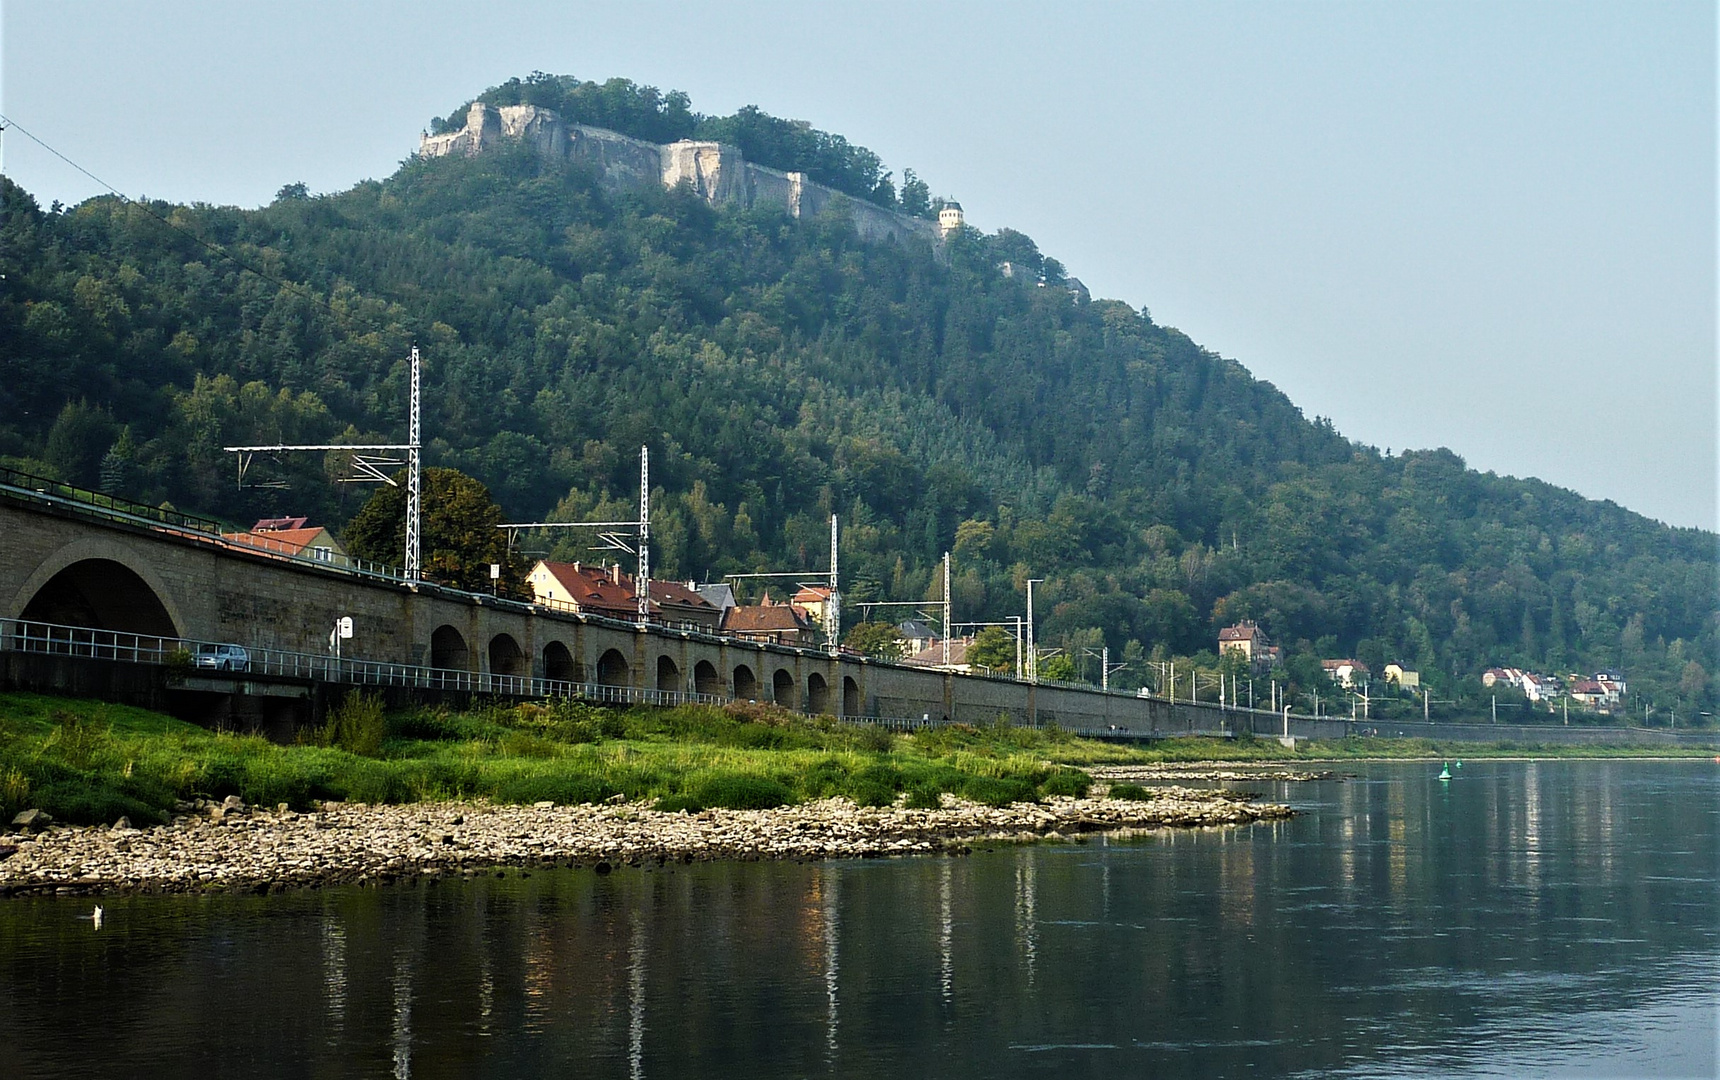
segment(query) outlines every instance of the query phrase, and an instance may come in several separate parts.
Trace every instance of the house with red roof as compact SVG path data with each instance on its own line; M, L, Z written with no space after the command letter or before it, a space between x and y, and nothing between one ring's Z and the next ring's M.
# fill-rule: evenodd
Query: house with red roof
M349 557L332 533L324 527L308 525L305 516L260 519L249 531L223 534L224 539L238 546L296 558L306 558L338 564L347 564Z
M1218 635L1218 653L1221 658L1228 651L1240 652L1255 671L1278 665L1282 660L1282 649L1271 644L1264 632L1254 621L1245 619L1232 626L1221 628Z
M819 629L805 612L791 603L775 602L767 591L759 605L739 605L724 610L720 632L748 640L803 647L814 647L820 644L821 635Z
M602 565L542 560L536 564L528 578L535 602L554 608L627 620L638 619L638 600L634 577L622 571L619 564ZM649 587L648 617L655 622L682 624L713 632L719 627L721 612L690 586L676 582L652 580Z

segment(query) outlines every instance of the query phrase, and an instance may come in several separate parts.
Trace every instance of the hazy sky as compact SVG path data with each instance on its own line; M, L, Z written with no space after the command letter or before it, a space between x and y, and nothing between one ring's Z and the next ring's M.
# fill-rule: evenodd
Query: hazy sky
M1544 479L1675 524L1716 527L1716 17L1713 3L933 4L368 3L92 3L0 0L0 111L126 194L257 206L290 180L327 192L392 172L426 124L492 84L535 69L683 89L705 113L751 104L843 134L962 201L972 225L1023 230L1102 296L1126 300L1279 386L1310 416L1329 415L1344 434L1385 449L1450 446L1476 468ZM43 201L77 201L99 190L16 132L5 133L4 171Z

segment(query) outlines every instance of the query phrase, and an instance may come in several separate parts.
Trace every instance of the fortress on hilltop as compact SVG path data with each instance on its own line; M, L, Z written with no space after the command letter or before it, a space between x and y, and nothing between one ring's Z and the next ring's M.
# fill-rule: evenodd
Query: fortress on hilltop
M717 142L682 140L665 146L635 139L610 130L566 122L557 112L530 105L494 106L479 102L470 105L464 128L443 135L422 135L418 152L420 157L474 156L513 140L524 141L542 157L575 162L595 169L604 184L618 191L657 183L670 188L684 181L711 205L748 207L767 204L782 205L792 217L812 217L835 205L848 215L861 239L870 242L921 240L937 244L949 228L854 198L809 180L803 172L784 172L746 161L740 149Z

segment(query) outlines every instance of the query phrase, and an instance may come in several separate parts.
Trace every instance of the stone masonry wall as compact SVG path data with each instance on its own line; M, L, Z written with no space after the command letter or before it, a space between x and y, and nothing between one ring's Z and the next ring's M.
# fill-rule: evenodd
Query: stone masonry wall
M466 125L458 131L420 138L419 157L471 156L495 149L508 141L523 141L543 158L564 159L592 168L606 186L620 191L653 184L671 187L684 182L712 205L748 208L760 205L778 205L795 217L810 217L839 206L848 215L860 237L868 243L923 241L935 244L939 238L936 224L850 197L807 179L803 173L788 173L746 161L740 149L715 142L686 140L661 146L600 128L566 123L556 112L528 105L498 107L475 102L468 111Z

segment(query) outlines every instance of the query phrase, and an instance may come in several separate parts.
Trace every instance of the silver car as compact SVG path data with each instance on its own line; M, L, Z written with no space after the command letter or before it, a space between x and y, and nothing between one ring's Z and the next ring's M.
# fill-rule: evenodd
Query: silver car
M194 654L193 660L195 667L202 669L234 671L241 672L249 670L250 660L248 651L243 646L228 644L200 646Z

